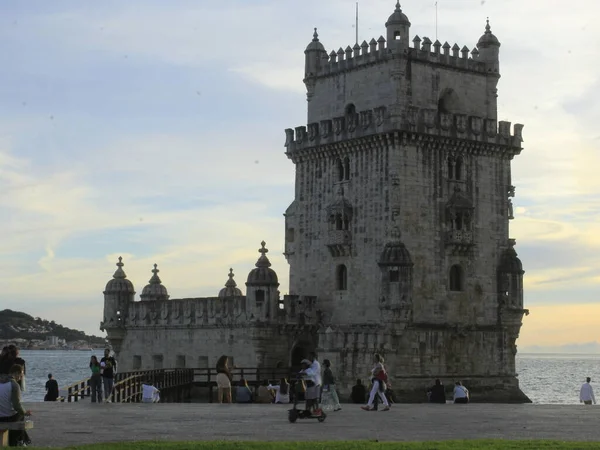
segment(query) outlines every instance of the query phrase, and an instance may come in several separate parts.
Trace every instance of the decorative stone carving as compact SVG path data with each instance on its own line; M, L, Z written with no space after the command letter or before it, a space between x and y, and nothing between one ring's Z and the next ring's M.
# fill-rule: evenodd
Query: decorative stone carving
M361 127L366 130L367 129L371 126L373 117L373 112L372 110L368 110L366 111L361 111L360 114L360 119Z
M292 143L294 142L294 130L290 128L289 128L285 130L286 137L285 146L286 147L287 147Z
M302 144L306 139L306 127L304 126L298 126L300 127L296 127L296 141L298 144Z
M495 137L497 133L497 124L495 120L491 119L486 119L485 122L485 128L486 134L490 137Z
M324 138L328 138L331 133L332 125L332 121L330 120L322 120L320 123L320 129L321 137Z
M467 116L462 114L457 114L455 117L455 125L458 132L462 133L466 132L467 128Z
M502 137L507 138L511 137L510 136L510 130L511 122L504 121L500 121L498 125L499 125L499 133Z
M357 115L355 114L348 114L347 119L347 125L348 131L353 132L356 130L358 123Z
M418 120L419 109L415 107L409 107L407 113L407 121L409 125L414 126L417 124Z
M450 129L452 124L452 114L448 113L441 112L439 116L440 123L440 127L444 130L446 131Z
M314 141L318 135L319 133L319 125L316 123L310 123L308 127L308 137L310 141Z
M333 119L333 130L336 135L340 135L344 129L344 117L337 117Z
M515 195L515 186L511 186L513 185L509 186L508 185L507 192L508 197L514 197Z
M386 108L384 107L378 107L374 109L375 117L375 122L376 126L380 126L383 125L385 118L385 112Z
M514 220L513 207L512 200L509 199L508 202L508 219L512 220L513 218Z
M470 127L473 134L477 135L481 134L483 122L483 119L480 117L473 116L471 117L470 118Z
M423 112L423 117L425 125L428 128L433 128L435 125L436 114L435 110L429 109L424 109Z

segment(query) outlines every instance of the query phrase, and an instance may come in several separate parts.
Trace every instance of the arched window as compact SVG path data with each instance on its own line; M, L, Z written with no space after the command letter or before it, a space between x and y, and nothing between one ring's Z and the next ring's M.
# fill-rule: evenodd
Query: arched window
M343 219L343 230L349 230L349 228L350 222L348 217L344 216Z
M455 179L460 181L462 178L463 161L461 157L458 157L455 163L454 177Z
M341 214L337 214L335 220L336 218L336 230L342 230L344 225L343 220L343 218Z
M394 34L394 40L399 40L397 41L401 40L401 36L400 31L395 31Z
M350 178L350 162L348 157L347 156L344 160L344 180L349 180Z
M337 160L337 178L339 182L343 181L344 179L344 165L341 159L339 157Z
M346 106L345 111L346 116L348 116L356 114L356 108L354 104L351 103Z
M455 221L455 229L460 231L461 230L463 229L463 218L462 213L458 213L456 216Z
M344 291L347 290L347 269L345 265L339 265L336 269L336 289Z
M454 175L454 163L452 159L453 158L448 158L448 163L447 161L448 167L448 179L453 179Z
M462 267L459 265L453 265L450 270L449 279L449 285L450 291L463 291L464 287L464 276Z

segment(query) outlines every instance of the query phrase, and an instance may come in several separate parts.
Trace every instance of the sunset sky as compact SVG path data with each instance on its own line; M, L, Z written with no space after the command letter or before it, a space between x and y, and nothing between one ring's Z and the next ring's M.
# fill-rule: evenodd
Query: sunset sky
M89 1L5 0L0 3L0 206L3 218L0 222L0 307L19 310L96 334L102 316L103 288L113 274L117 257L123 255L126 272L139 293L148 281L155 261L172 298L216 295L232 266L241 289L258 256L261 239L266 241L273 268L279 273L282 294L287 293L288 266L282 255L284 231L283 213L293 198L294 166L284 155L284 129L306 124L303 52L317 26L320 39L328 51L354 44L355 0L218 0L121 0ZM438 40L472 48L483 32L487 15L500 43L499 119L524 124L524 152L513 161L515 219L510 230L525 269L525 303L532 313L524 320L519 346L599 341L597 319L600 315L600 130L600 59L596 56L600 33L596 23L600 8L598 0L577 0L570 2L527 0L438 0ZM385 36L384 22L394 9L395 0L372 0L360 2L359 41ZM401 7L412 23L411 36L436 38L435 1L404 0Z

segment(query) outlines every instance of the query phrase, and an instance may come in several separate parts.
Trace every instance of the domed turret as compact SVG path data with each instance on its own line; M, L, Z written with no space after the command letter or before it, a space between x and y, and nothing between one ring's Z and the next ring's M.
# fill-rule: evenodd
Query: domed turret
M478 41L477 46L479 53L478 60L486 63L486 68L488 72L499 73L499 49L501 45L496 36L491 32L491 28L489 24L489 19L487 19L484 33Z
M510 240L509 243L510 247L503 252L500 263L499 270L504 273L511 274L517 274L521 275L525 273L524 272L521 260L518 258L517 253L514 248L515 242L514 240Z
M279 286L277 275L274 270L270 269L271 264L265 253L269 252L265 247L266 243L262 240L261 245L261 249L258 250L261 255L255 264L256 268L249 273L246 284L248 286Z
M122 257L119 256L117 266L118 267L114 274L112 279L107 283L105 289L104 294L116 294L120 293L131 294L135 294L134 286L130 280L128 280L126 275L123 269L124 263L122 263Z
M157 268L157 264L154 264L154 268L152 271L153 275L149 281L149 284L145 286L140 297L142 301L165 301L169 299L169 296L166 287L162 283L158 275L159 270Z
M242 291L236 287L237 285L233 278L234 278L233 268L230 268L230 271L228 275L229 278L225 285L225 288L221 289L219 293L219 298L243 296Z
M396 2L396 9L388 19L385 25L387 30L387 42L389 47L397 46L398 44L404 47L408 48L409 44L409 31L411 23L406 15L402 12L399 0Z
M381 266L411 267L413 267L413 263L409 252L404 243L400 239L400 231L396 226L392 232L392 240L386 244L381 254L378 264Z
M327 57L327 53L324 47L320 41L318 37L317 28L314 29L313 39L306 48L305 52L305 77L307 78L316 75L320 69L324 57Z

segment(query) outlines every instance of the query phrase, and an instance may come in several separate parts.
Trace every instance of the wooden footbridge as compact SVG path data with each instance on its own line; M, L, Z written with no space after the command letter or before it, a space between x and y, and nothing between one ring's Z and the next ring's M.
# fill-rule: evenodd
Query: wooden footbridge
M121 403L142 402L142 386L143 382L149 382L161 391L161 402L180 402L203 401L212 403L217 389L216 378L217 374L216 369L204 368L179 368L175 369L167 369L145 370L119 373L115 374L113 390L109 400L114 403ZM241 379L245 379L252 390L256 393L260 385L265 381L273 382L282 378L288 378L291 372L289 368L236 368L231 370L233 377L232 388L235 392L235 387ZM66 402L75 402L89 399L91 395L91 378L86 378L61 389L61 396L57 401Z

